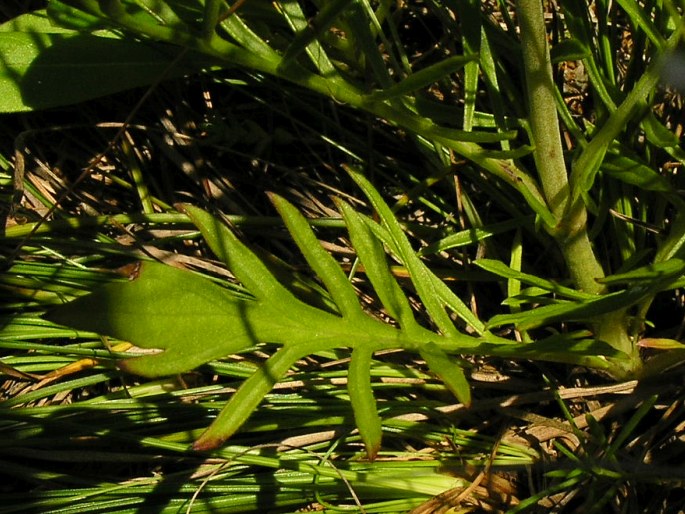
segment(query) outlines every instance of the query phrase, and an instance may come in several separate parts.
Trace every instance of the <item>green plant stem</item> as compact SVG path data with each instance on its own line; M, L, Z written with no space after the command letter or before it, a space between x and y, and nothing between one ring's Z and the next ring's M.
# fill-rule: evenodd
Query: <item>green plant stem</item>
M583 291L595 294L603 292L603 286L595 280L604 277L604 271L593 251L587 232L587 214L583 205L579 205L570 212L567 208L571 199L571 195L566 165L564 159L554 92L555 88L545 26L543 9L541 0L521 0L518 4L518 12L527 91L530 112L529 116L534 146L534 159L547 205L556 220L556 225L549 231L560 245L574 282Z
M202 34L205 41L210 42L212 39L219 21L222 4L221 0L206 0L204 8L204 16L202 22Z
M541 0L521 0L518 5L521 40L530 112L529 117L535 147L534 156L538 173L546 202L557 222L550 232L559 243L574 281L579 288L586 292L598 294L605 289L596 279L604 278L604 272L592 248L587 232L587 214L583 205L579 205L570 213L567 209L571 196L567 170L564 160L555 100L552 70Z
M518 4L521 44L526 76L527 93L529 104L529 120L534 139L534 156L537 169L548 205L556 218L561 220L569 195L569 186L560 133L558 129L559 123L555 104L551 60L548 47L541 0L520 0Z
M554 225L555 219L548 209L538 183L509 160L494 158L481 146L472 139L485 136L466 132L446 129L406 108L388 100L380 100L372 94L368 94L337 74L325 77L293 63L283 67L283 59L260 40L243 35L246 45L255 47L255 52L220 38L213 38L209 41L172 27L140 23L136 18L112 8L110 19L123 28L137 34L194 50L223 62L282 78L311 90L389 121L429 140L438 142L508 183L522 194L530 206L546 225ZM98 17L108 18L96 0L69 0L69 4ZM117 0L109 0L108 5L117 6ZM493 141L501 140L501 135L492 135Z
M541 185L549 209L558 221L550 233L558 242L573 281L583 291L594 294L605 293L605 287L597 281L605 276L602 266L594 252L587 231L587 213L582 202L574 202L572 209L568 208L572 200L566 165L564 161L556 107L551 62L544 20L542 0L520 0L517 5L530 115L531 134L535 145L534 156ZM639 367L640 363L636 348L628 334L626 316L623 311L603 315L595 323L595 337L606 342L616 349L628 355L628 362L616 363L611 372L615 377L620 378L630 374Z

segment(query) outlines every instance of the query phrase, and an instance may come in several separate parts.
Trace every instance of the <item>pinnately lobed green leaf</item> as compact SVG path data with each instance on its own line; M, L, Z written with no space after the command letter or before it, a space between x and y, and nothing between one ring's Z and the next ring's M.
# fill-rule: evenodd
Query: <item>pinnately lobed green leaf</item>
M210 450L219 446L240 428L264 397L297 360L314 353L334 348L352 348L348 387L356 421L369 458L374 458L380 449L381 425L371 387L369 373L372 354L378 350L399 348L420 353L430 368L466 406L471 402L469 386L463 370L449 354L457 353L540 359L600 366L605 362L599 356L605 352L596 342L565 340L558 344L551 340L518 345L487 334L483 339L460 333L456 336L435 333L416 323L398 285L391 274L375 229L381 230L383 240L390 238L379 225L340 204L354 242L360 245L360 259L374 277L372 282L383 302L401 324L397 327L364 313L353 295L354 289L332 258L323 250L306 220L283 198L271 196L303 254L331 294L340 314L320 309L299 299L273 275L268 266L221 221L203 210L187 205L183 206L211 248L250 293L244 294L225 288L189 271L153 262L143 262L136 265L128 280L113 282L87 295L52 310L44 317L55 323L128 341L139 347L156 351L119 362L121 369L144 376L155 377L185 372L215 359L246 351L260 343L277 343L282 346L239 388L212 424L193 446L198 450ZM409 262L417 276L429 280L434 291L445 285L418 260L399 226L389 226L393 240L388 243ZM390 216L387 206L367 182L363 184L387 220ZM437 301L444 301L444 293L439 293Z

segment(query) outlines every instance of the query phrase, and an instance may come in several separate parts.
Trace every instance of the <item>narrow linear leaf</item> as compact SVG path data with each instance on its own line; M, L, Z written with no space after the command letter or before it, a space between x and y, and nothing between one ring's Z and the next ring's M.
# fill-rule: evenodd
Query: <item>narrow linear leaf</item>
M656 115L652 111L648 111L645 116L641 121L641 126L645 131L645 135L649 141L660 148L672 148L680 146L680 138L657 119Z
M437 375L445 384L450 391L455 395L457 399L467 407L471 405L471 394L470 387L463 370L460 366L434 343L429 343L422 346L420 350L420 354L425 361L431 371Z
M357 51L367 60L375 78L378 83L383 89L391 87L393 82L389 72L386 66L385 57L381 52L378 44L376 40L376 34L372 29L369 18L365 12L363 2L357 1L351 3L347 14L347 18L352 36L358 45Z
M640 285L655 286L657 282L668 281L682 276L685 272L685 260L678 258L673 258L666 261L656 263L641 267L625 273L610 275L599 280L600 283L607 285Z
M525 216L479 228L473 228L457 232L439 240L421 249L417 254L420 256L433 254L450 249L478 243L495 235L520 228L521 226L533 221L533 217Z
M240 17L238 12L235 12L220 23L221 27L245 49L250 53L272 63L276 63L281 59L278 53L263 39L256 34L244 20Z
M506 358L540 360L586 366L596 369L609 369L611 365L608 359L612 359L614 362L630 360L627 355L617 350L604 341L599 341L591 337L593 335L585 330L579 333L561 333L542 339L527 343L508 345L492 345L487 343L480 345L477 352L463 352L464 354L493 355Z
M468 54L480 54L482 50L488 51L487 45L483 49L480 44L488 39L482 33L483 28L479 2L469 1L447 2L456 12L461 26L460 33L464 52ZM481 76L480 60L466 63L463 76L464 90L464 104L463 129L470 132L474 126L474 118L478 94L478 86Z
M417 326L411 307L406 297L390 271L386 258L385 252L380 242L358 214L346 203L341 200L336 200L336 204L343 215L347 225L353 247L356 251L359 258L364 266L365 271L388 314L396 320L403 329L410 331Z
M641 300L651 292L647 287L635 287L624 291L603 295L591 300L571 302L567 302L544 306L534 309L518 313L497 315L490 319L487 324L488 329L513 323L519 330L528 330L552 323L564 321L572 321L591 320L608 313L625 309Z
M663 338L643 338L637 343L639 347L661 350L685 350L685 344L679 341L673 339Z
M287 346L280 349L271 357L249 378L243 383L207 430L199 437L193 445L193 449L199 451L208 451L219 447L239 429L273 387L288 371L296 361L304 356L302 350L291 346Z
M530 285L539 287L546 290L571 299L580 300L589 300L597 297L594 295L563 286L551 281L532 275L515 270L500 261L492 259L480 259L474 262L479 267L496 275L510 280L514 279Z
M304 216L291 204L281 197L275 194L269 194L269 197L281 216L291 235L313 270L324 283L341 313L345 317L353 318L365 315L364 314L354 289L340 267L330 254L324 250Z
M573 162L570 180L572 191L572 203L582 197L591 189L606 153L612 142L625 128L631 119L652 93L660 79L658 61L649 65L646 71L618 107L614 110L601 128L594 134L591 142L583 148L578 157ZM676 31L669 39L667 46L672 48L679 40L680 34Z
M576 61L588 58L591 53L586 43L582 43L577 39L571 38L569 39L565 39L555 44L553 48L551 48L550 53L552 63L556 64L567 61Z
M279 2L280 7L292 28L298 32L288 47L283 57L280 67L286 67L293 63L305 49L317 68L322 75L328 75L336 71L325 52L322 45L318 41L342 13L346 10L353 0L333 0L322 4L320 12L312 19L307 21L298 2L291 0Z
M453 56L433 65L427 67L410 75L399 83L381 90L372 93L371 98L374 100L387 100L413 92L431 85L441 80L465 66L466 64L478 61L478 54L464 56Z
M631 19L634 24L642 30L656 47L657 49L661 50L666 42L655 25L648 17L649 10L639 4L634 0L617 0L617 3L624 9Z
M521 231L520 229L516 231L512 245L510 261L510 269L518 273L520 273L523 257L523 249ZM507 298L515 297L521 293L521 281L514 277L512 277L507 280Z
M358 347L353 351L349 367L348 380L348 391L353 409L356 424L365 447L369 460L374 460L380 449L382 437L382 427L371 385L370 371L372 352L366 348Z
M601 166L602 172L611 177L624 183L637 186L648 191L655 191L669 193L674 191L674 187L665 177L661 175L649 166L634 159L622 153L620 149L612 149L611 153L607 155Z

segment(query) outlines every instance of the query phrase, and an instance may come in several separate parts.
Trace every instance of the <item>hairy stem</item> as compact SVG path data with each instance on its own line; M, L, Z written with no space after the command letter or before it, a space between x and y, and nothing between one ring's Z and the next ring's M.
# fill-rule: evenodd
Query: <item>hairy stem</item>
M529 104L529 118L535 147L534 156L538 173L547 204L557 222L551 233L559 243L576 285L586 292L602 293L602 286L595 280L604 276L603 270L592 249L587 233L587 215L582 204L569 213L567 209L571 196L567 170L564 160L558 117L555 102L551 61L544 22L542 0L519 0L518 5L518 14Z
M542 0L519 0L517 7L530 113L529 117L532 135L535 146L534 157L542 189L549 209L556 218L556 225L549 231L559 244L571 276L577 287L586 292L600 294L606 288L596 280L604 277L604 271L593 249L587 233L587 213L582 202L577 202L570 208L572 201L567 169L564 160L558 117L554 97L554 86L551 62L544 20ZM616 312L603 316L594 323L596 337L605 341L629 356L628 362L616 364L613 374L618 378L629 374L640 365L637 353L627 330L626 316L624 312Z
M541 0L519 0L518 11L522 49L525 67L527 92L530 107L529 118L535 146L534 157L546 199L553 214L560 220L569 198L569 186L560 133L558 129L559 124L554 97L554 88L551 61L548 47Z

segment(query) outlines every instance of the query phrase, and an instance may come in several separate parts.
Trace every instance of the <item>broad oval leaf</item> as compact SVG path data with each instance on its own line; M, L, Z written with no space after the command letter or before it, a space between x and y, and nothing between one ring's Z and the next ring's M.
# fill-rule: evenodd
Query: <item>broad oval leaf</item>
M244 350L257 343L253 331L255 303L192 273L152 262L143 262L135 275L128 282L114 282L49 312L44 318L59 324L106 335L130 342L139 347L165 351L121 361L120 366L125 370L142 376L153 377L175 374L190 370L212 360Z
M74 31L65 33L25 31L5 31L0 28L0 112L17 112L43 109L73 104L125 90L153 83L163 77L181 76L208 66L208 60L186 57L181 63L174 63L178 50L168 50L165 46L109 37L101 37Z

